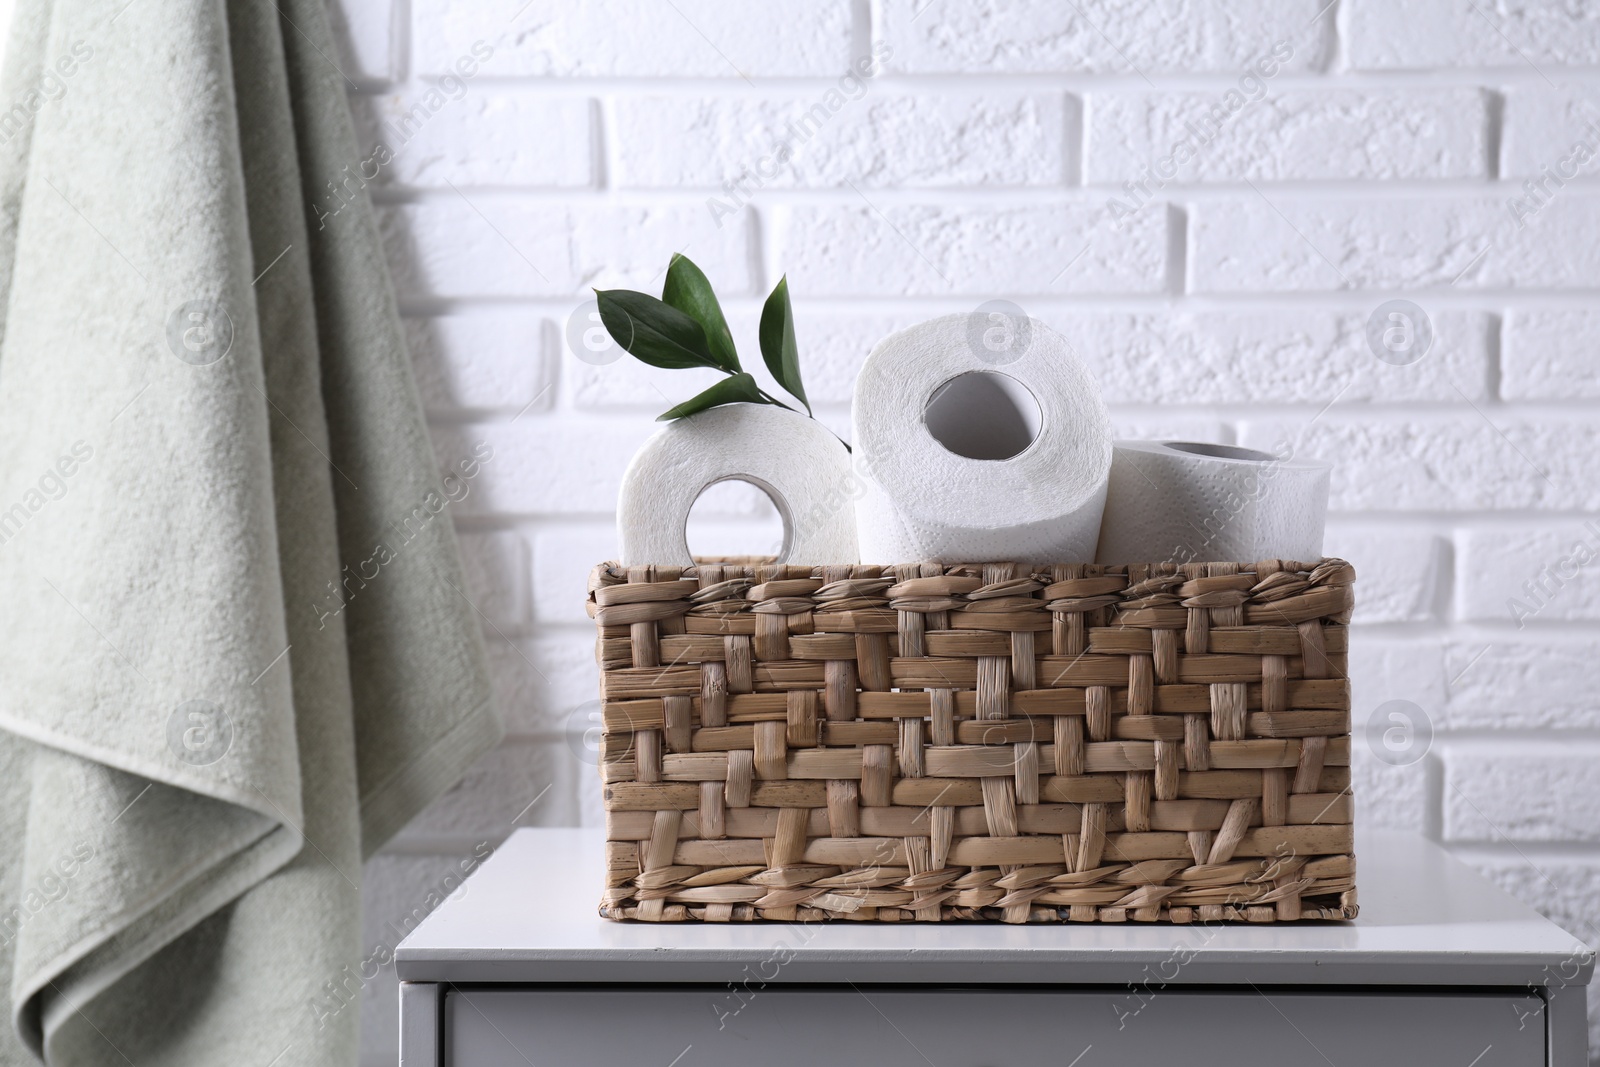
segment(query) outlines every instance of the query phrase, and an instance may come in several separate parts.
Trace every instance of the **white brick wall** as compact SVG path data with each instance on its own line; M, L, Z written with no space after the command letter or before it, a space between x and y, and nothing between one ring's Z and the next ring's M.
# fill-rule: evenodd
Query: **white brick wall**
M907 73L1087 73L1124 76L1131 69L1149 74L1228 73L1282 39L1303 39L1297 69L1314 69L1331 33L1326 24L1312 25L1321 4L1315 0L1197 0L1148 4L1118 0L1086 4L1061 3L1056 0L980 0L945 4L945 0L882 0L878 8L877 37L893 45L899 57L894 68Z
M1261 106L1241 106L1176 174L1185 181L1218 182L1338 179L1405 179L1482 178L1488 172L1486 94L1472 87L1414 90L1308 88L1273 91L1274 85L1258 80L1250 91ZM1220 94L1215 90L1183 92L1088 93L1085 168L1088 182L1113 184L1136 178L1195 127L1204 135Z
M1012 92L941 94L887 92L858 77L851 82L836 113L811 112L827 94L816 90L763 93L746 99L726 96L663 96L616 100L613 111L616 143L616 185L620 188L678 189L716 187L775 152L778 144L792 142L793 158L772 177L761 174L768 188L836 187L848 181L864 187L1060 186L1062 179L1066 131L1063 93Z
M1165 288L1169 221L1167 212L1151 209L1134 216L1119 230L1101 201L1069 193L1070 200L1054 193L1048 200L1005 207L934 200L924 195L878 206L861 198L823 204L804 202L774 208L772 242L793 291L839 296L974 295L973 306L995 291L1034 295L1135 293L1154 294Z
M1502 68L1513 71L1525 70L1532 64L1556 68L1593 66L1600 57L1600 21L1588 5L1547 0L1501 0L1485 10L1484 5L1453 0L1409 0L1403 5L1384 0L1345 0L1341 17L1347 66L1353 70L1430 70L1460 68Z
M1502 394L1510 400L1600 399L1600 374L1595 374L1596 360L1592 339L1600 333L1600 317L1589 309L1535 308L1512 311L1507 319L1502 355Z
M782 5L720 0L339 0L342 48L366 149L381 141L392 155L368 187L379 205L441 465L487 443L494 454L454 508L510 739L370 865L368 936L377 948L477 850L519 825L594 824L599 804L582 736L595 682L582 595L587 568L615 549L611 512L621 471L661 410L698 390L704 379L574 351L594 286L656 289L672 251L690 254L723 292L739 348L753 357L760 300L781 273L790 277L806 376L821 419L845 431L852 380L868 348L891 329L1005 298L1063 330L1099 374L1119 432L1271 446L1284 437L1339 461L1327 544L1361 574L1351 667L1358 729L1387 701L1411 701L1434 731L1426 757L1400 768L1376 760L1359 733L1355 774L1362 820L1426 832L1592 943L1600 933L1600 311L1600 19L1590 5L1554 0L1159 0L798 0ZM1365 337L1368 316L1396 297L1422 306L1435 334L1427 355L1406 367L1377 360ZM708 502L704 534L723 547L758 547L771 533L771 507L729 491ZM393 985L385 970L362 1006L368 1063L393 1064Z
M411 0L414 63L419 75L445 73L480 40L495 50L497 75L521 78L677 78L694 77L746 79L836 75L847 60L851 30L850 6L829 0L792 0L779 12L742 0L588 0L507 0L481 3L464 0ZM382 0L348 0L362 5Z

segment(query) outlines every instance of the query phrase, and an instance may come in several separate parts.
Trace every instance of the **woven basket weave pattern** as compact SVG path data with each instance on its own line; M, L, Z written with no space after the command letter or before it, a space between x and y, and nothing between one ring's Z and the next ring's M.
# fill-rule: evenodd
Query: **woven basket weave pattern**
M757 920L1256 921L1353 918L1355 911L1346 629L1354 571L1342 559L1326 561L1141 565L810 567L709 560L688 568L599 566L591 576L589 609L599 627L608 875L601 913L611 919L735 921Z

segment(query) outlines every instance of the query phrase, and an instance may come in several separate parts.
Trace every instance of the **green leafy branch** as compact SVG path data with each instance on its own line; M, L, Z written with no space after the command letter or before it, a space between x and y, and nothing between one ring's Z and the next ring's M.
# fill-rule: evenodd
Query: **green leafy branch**
M601 320L608 333L624 350L648 365L668 369L703 367L721 371L727 376L694 397L661 414L656 421L669 421L729 403L771 404L791 411L796 409L765 391L741 365L723 313L706 275L690 260L681 254L672 255L661 298L630 290L595 290ZM765 364L777 383L812 414L800 373L792 309L786 278L781 279L764 304L759 327L759 343Z

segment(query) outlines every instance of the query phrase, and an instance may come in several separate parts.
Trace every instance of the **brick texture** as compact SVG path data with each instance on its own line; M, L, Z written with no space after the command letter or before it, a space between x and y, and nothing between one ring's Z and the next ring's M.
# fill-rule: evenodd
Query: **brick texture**
M1362 562L1360 590L1353 623L1397 623L1424 622L1437 617L1439 603L1447 587L1448 543L1436 535L1402 529L1335 522L1325 538L1324 553Z
M1515 626L1526 638L1530 627L1570 620L1600 620L1600 519L1584 523L1564 522L1509 528L1476 529L1465 532L1461 539L1462 567L1460 617L1474 621L1503 622Z
M1189 278L1196 293L1234 293L1270 291L1457 289L1588 288L1600 274L1600 247L1588 238L1600 228L1600 198L1570 189L1547 199L1536 214L1530 206L1522 216L1509 206L1512 196L1434 196L1331 198L1259 189L1254 195L1197 205L1191 220Z
M1463 392L1476 401L1486 398L1491 343L1496 331L1491 317L1481 313L1442 309L1430 317L1435 338L1428 357L1408 367L1393 366L1374 358L1362 331L1371 309L1303 310L1094 312L1041 299L1023 299L1017 306L1065 336L1095 371L1108 404L1134 404L1181 394L1194 404L1323 404L1337 396L1341 401L1459 403ZM891 314L875 311L823 313L799 318L797 330L808 355L807 388L813 402L849 404L856 373L877 340L936 312ZM615 386L618 396L650 392L641 383L654 380L619 363L633 384ZM967 313L982 321L979 300L939 307L937 313ZM586 370L584 380L601 376ZM731 320L739 342L738 321Z
M455 186L582 187L594 184L596 154L591 134L594 104L583 97L550 98L526 92L507 92L485 87L483 82L455 77L447 84L370 97L357 111L359 143L377 172L376 184L431 188ZM529 129L541 131L537 140L524 136Z
M820 294L893 296L938 293L989 294L997 291L1023 294L1160 292L1166 283L1167 213L1147 210L1119 226L1116 218L1099 203L1075 201L997 209L925 202L880 206L860 201L819 207L804 203L791 206L777 224L775 239L793 287Z
M1546 187L1553 192L1575 178L1593 175L1600 163L1600 108L1588 93L1572 88L1549 86L1539 82L1505 93L1501 174L1509 179L1556 179Z
M665 5L647 0L608 0L579 4L564 0L534 0L526 4L466 4L442 0L413 0L414 61L420 74L448 73L461 56L488 49L498 74L517 77L696 77L744 80L779 77L821 76L842 73L849 61L851 15L848 0L795 0L778 13L740 0L679 0Z
M782 274L790 281L804 375L819 420L847 436L853 379L883 336L928 318L1007 299L1065 335L1099 378L1118 435L1279 447L1336 460L1326 550L1353 560L1359 576L1350 661L1359 819L1430 835L1589 942L1600 902L1600 359L1600 100L1589 85L1600 62L1600 22L1583 4L1541 0L1156 0L801 0L778 6L726 0L339 1L336 19L364 156L383 161L310 182L308 210L339 226L341 194L375 198L441 468L488 454L448 513L458 526L508 740L368 867L369 941L418 908L461 858L524 825L594 824L601 816L586 732L596 696L591 624L581 605L588 568L615 552L614 507L620 475L662 411L717 380L715 373L648 369L611 346L592 314L592 288L658 289L670 255L687 253L714 281L743 359L770 385L756 342L762 299ZM761 552L778 536L774 510L758 491L732 482L707 494L690 527L692 545ZM393 978L385 972L363 992L364 1067L393 1063ZM1397 298L1420 306L1432 343L1410 363L1369 339ZM1400 699L1430 742L1403 767L1381 760L1384 705Z
M545 411L554 403L555 366L545 343L548 332L543 317L520 310L508 311L499 310L474 314L409 318L405 324L419 390L428 409L444 417L468 410Z
M1432 68L1481 67L1525 70L1541 67L1588 67L1600 62L1600 24L1584 6L1533 0L1509 0L1491 5L1440 0L1411 0L1403 5L1380 0L1346 0L1345 43L1349 67L1359 70L1378 69L1425 70Z
M1453 412L1394 419L1330 414L1312 423L1313 412L1300 421L1245 420L1241 425L1241 442L1251 447L1269 449L1279 441L1297 442L1303 454L1336 458L1331 505L1335 510L1386 511L1441 510L1458 511L1535 509L1600 511L1600 485L1591 476L1594 451L1600 447L1600 423L1573 417L1513 419L1501 415L1498 421L1468 407L1464 415Z
M1554 749L1535 744L1519 748L1497 743L1488 748L1467 744L1448 758L1444 786L1444 835L1447 840L1483 842L1551 841L1600 842L1600 824L1595 821L1590 803L1600 785L1600 750L1590 752L1570 743Z
M684 250L728 291L738 293L752 287L746 214L718 220L698 206L646 207L597 206L587 202L567 205L488 194L466 194L458 189L415 203L384 208L380 218L397 289L404 298L465 298L550 297L586 294L589 288L643 287L661 284L655 279L673 253Z
M1586 309L1532 308L1513 312L1507 320L1502 353L1501 391L1508 400L1533 400L1600 399L1600 375L1595 374L1595 346L1600 343L1600 314Z
M1480 178L1488 174L1487 94L1475 89L1388 91L1360 90L1277 90L1270 81L1257 79L1244 91L1091 94L1086 103L1086 181L1109 183L1156 178L1187 181ZM1156 169L1173 157L1172 174ZM1187 145L1182 166L1174 154Z
M1061 184L1067 130L1061 94L1017 93L942 95L888 91L857 77L842 91L836 83L821 92L764 94L758 99L659 97L618 99L614 109L618 151L616 180L619 187L674 188L721 188L729 181L750 188L878 186L1048 186Z
M1442 648L1447 688L1439 719L1446 728L1460 730L1492 730L1511 737L1521 730L1600 730L1600 713L1592 697L1600 686L1600 643L1584 635L1542 637L1538 632L1504 633L1498 628L1480 636L1452 639Z
M950 5L946 10L930 10L930 0L883 0L882 40L894 48L893 69L919 73L1051 73L1067 70L1109 75L1200 72L1227 74L1270 52L1274 43L1285 40L1293 50L1287 64L1294 70L1315 69L1331 41L1330 19L1316 17L1322 6L1313 0L1202 0L1198 2L1058 4L1049 0L991 0Z

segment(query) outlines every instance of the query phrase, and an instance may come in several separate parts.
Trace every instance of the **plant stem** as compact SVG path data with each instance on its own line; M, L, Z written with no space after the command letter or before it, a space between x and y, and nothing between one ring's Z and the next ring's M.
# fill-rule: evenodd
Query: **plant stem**
M768 393L758 385L757 389L761 396L765 398L768 402L785 409L799 413L798 410L779 400ZM835 433L836 437L847 451L853 453L853 450L848 442L844 441L844 439ZM815 420L815 416L808 412L806 416Z
M758 385L757 389L761 396L765 398L770 403L788 410L797 411L797 410L768 393Z

